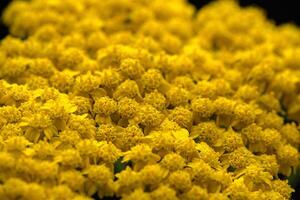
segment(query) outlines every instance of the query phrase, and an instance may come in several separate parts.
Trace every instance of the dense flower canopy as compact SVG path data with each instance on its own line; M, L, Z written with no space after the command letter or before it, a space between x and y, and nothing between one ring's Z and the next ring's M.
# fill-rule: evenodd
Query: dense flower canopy
M283 178L292 175L298 166L300 141L299 125L300 121L300 29L292 24L277 26L268 20L261 9L253 7L241 8L236 2L228 0L216 1L198 11L184 0L46 0L14 0L3 13L3 20L11 32L0 44L0 200L39 200L43 199L60 200L86 200L96 198L112 197L127 200L207 200L278 200L289 199L293 190Z

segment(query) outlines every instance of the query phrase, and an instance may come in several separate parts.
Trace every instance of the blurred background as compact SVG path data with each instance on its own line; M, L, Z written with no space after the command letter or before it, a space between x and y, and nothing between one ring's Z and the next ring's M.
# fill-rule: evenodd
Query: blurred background
M299 2L296 0L283 0L285 1L277 0L237 0L239 1L241 6L255 5L263 8L266 12L269 19L273 20L276 24L280 24L290 22L296 23L296 24L300 25L300 14L299 5L298 7ZM199 9L204 6L210 2L215 1L213 0L187 0L194 5ZM6 27L0 22L0 38L3 38L8 32ZM1 13L4 8L8 5L11 0L0 0L0 9Z
M282 1L278 0L239 0L241 6L246 6L253 5L258 6L264 9L269 19L273 21L279 25L283 23L287 23L289 22L294 23L300 26L300 11L299 2L296 0L286 0ZM300 171L294 176L289 179L290 183L296 191L293 195L292 200L300 200ZM189 0L189 2L193 4L197 9L200 9L207 4L214 0ZM8 28L3 25L0 20L0 39L4 37L8 34ZM8 5L11 0L0 0L0 13L2 13L3 9Z
M241 6L245 6L254 5L258 6L262 8L266 11L268 18L269 18L277 23L275 24L280 24L290 22L296 23L296 24L300 25L300 17L299 2L296 0L243 0L237 0L239 1ZM202 7L210 2L214 1L212 0L190 0L188 1L195 5L198 9Z

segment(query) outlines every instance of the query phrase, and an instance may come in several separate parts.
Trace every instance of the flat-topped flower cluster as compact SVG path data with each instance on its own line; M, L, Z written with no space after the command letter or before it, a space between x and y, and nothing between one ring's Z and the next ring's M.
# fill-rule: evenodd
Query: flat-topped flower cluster
M267 20L262 10L253 7L241 8L235 1L224 0L217 1L198 11L184 0L104 0L33 0L29 1L13 1L3 14L3 21L8 25L10 32L0 45L0 200L39 200L43 199L58 200L86 200L95 198L114 197L126 200L207 200L288 200L293 190L282 177L287 177L294 173L299 163L300 129L300 29L292 24L277 26Z

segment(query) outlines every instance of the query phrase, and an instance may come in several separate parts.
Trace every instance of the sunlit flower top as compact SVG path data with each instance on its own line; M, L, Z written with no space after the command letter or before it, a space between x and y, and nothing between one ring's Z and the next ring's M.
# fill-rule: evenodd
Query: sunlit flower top
M0 200L26 199L35 200L47 199L56 200L84 200L110 197L128 200L230 200L289 200L293 191L286 179L295 172L299 162L300 135L299 131L300 115L300 29L291 23L278 26L268 20L261 9L253 7L241 8L236 2L229 0L216 1L198 11L184 0L37 0L15 1L3 12L3 21L9 28L9 33L0 44Z

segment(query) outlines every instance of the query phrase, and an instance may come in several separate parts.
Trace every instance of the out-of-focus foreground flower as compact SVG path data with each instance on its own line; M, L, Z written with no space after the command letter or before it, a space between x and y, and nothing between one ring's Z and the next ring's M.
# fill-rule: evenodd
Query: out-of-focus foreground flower
M283 178L291 176L298 168L300 139L299 127L300 119L300 29L292 24L277 26L267 20L263 11L253 7L241 8L236 2L227 0L217 1L198 11L184 0L46 0L16 1L12 2L3 14L3 19L11 33L0 42L0 200L28 200L55 199L78 200L108 197L114 197L126 200L177 200L242 200L278 200L289 199L293 190Z

